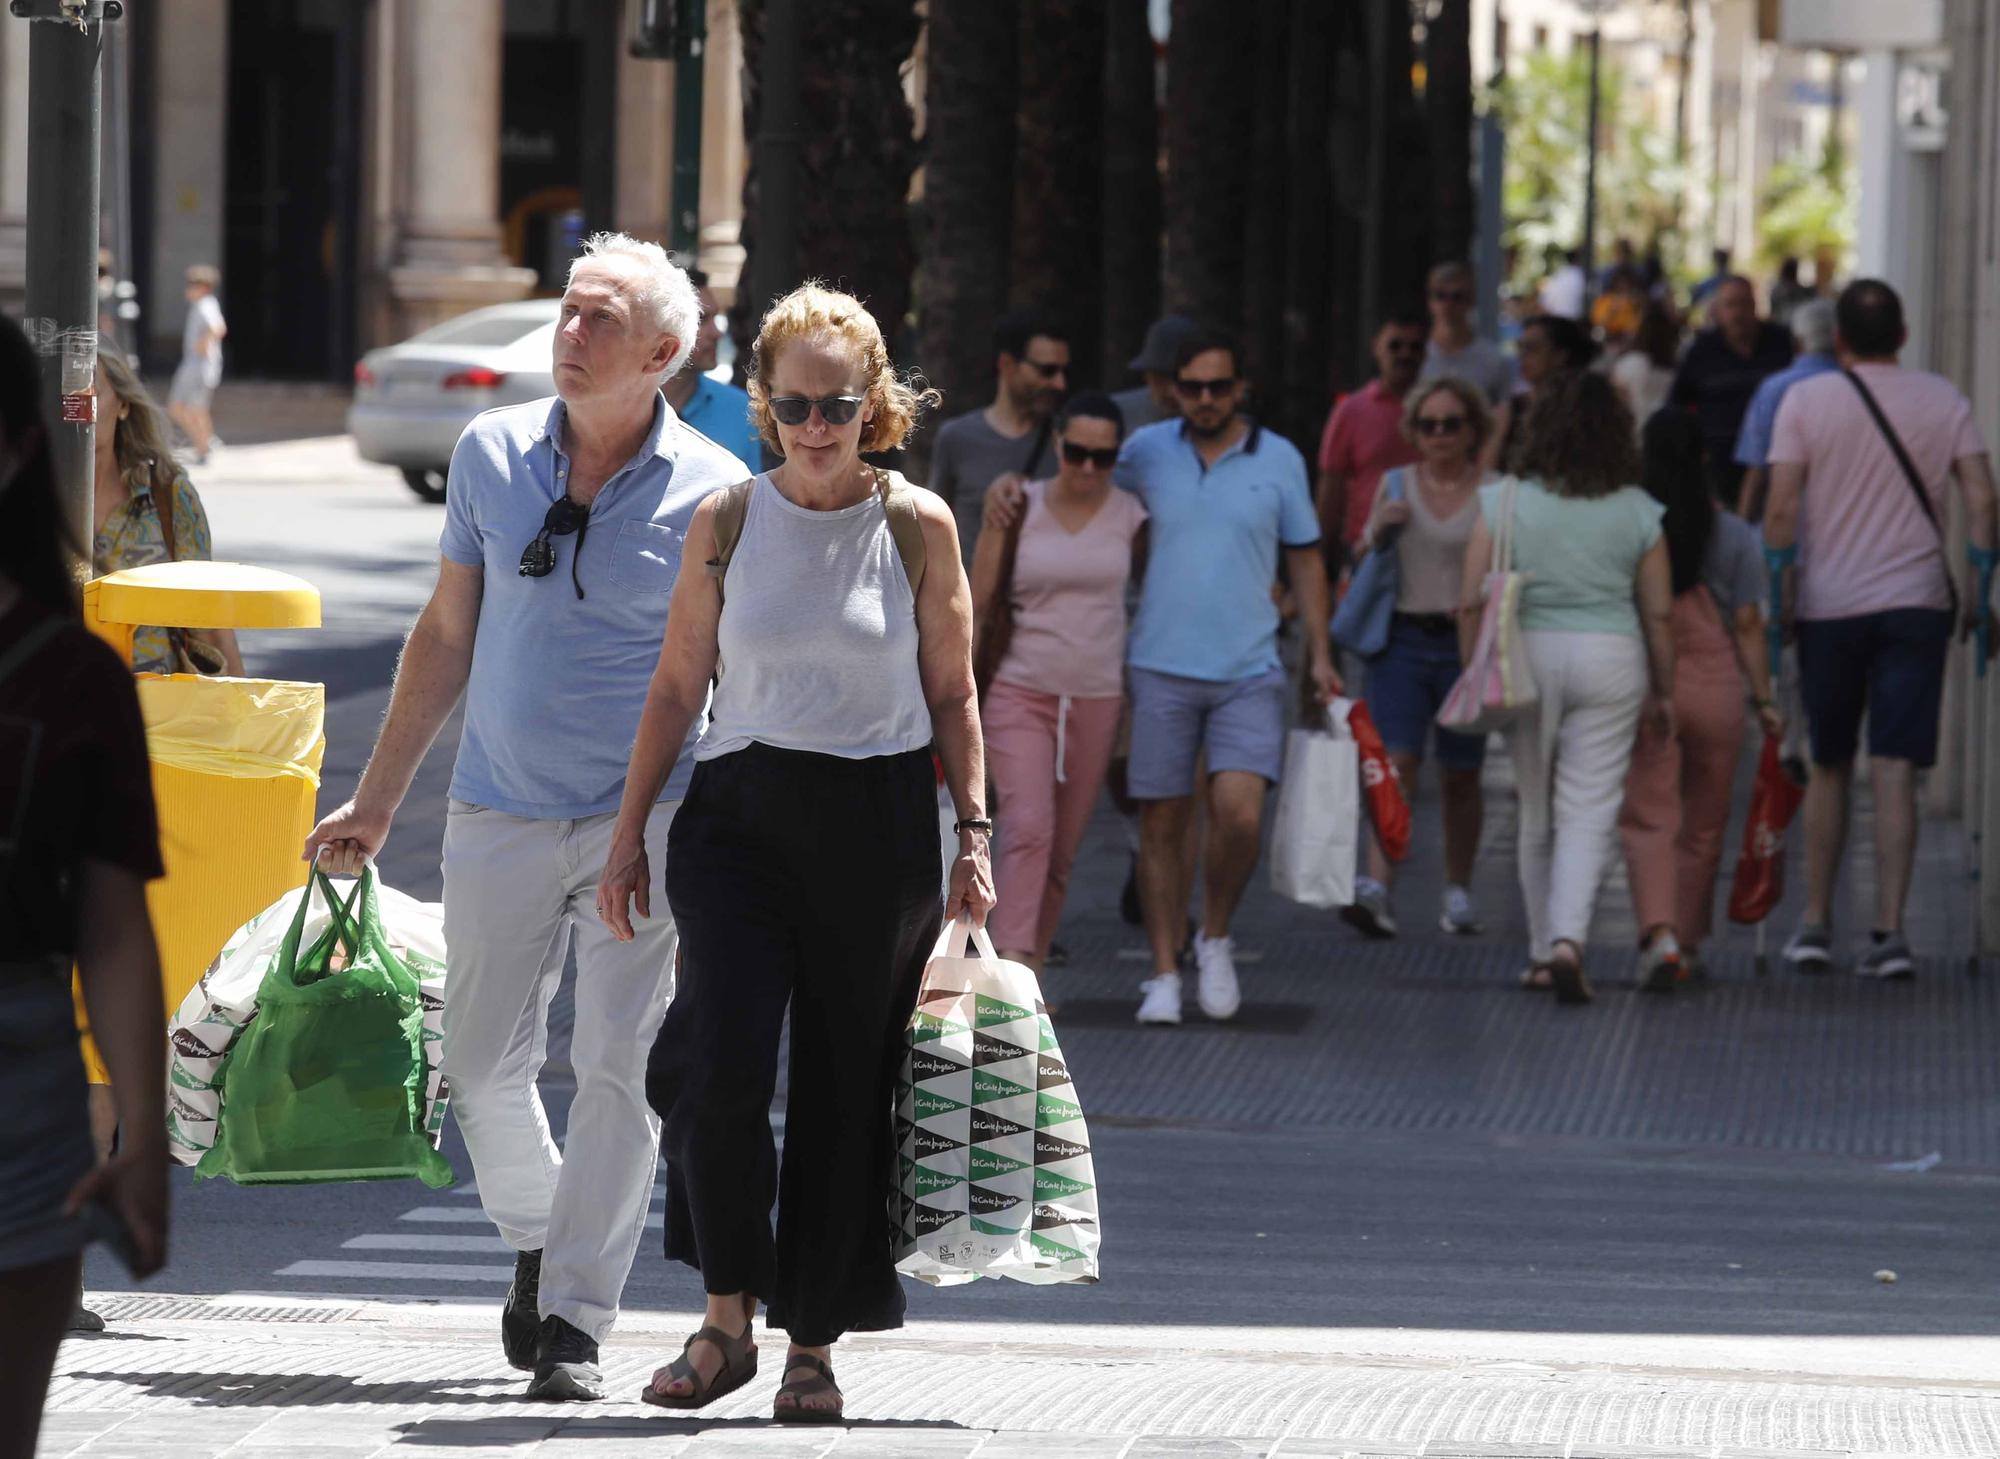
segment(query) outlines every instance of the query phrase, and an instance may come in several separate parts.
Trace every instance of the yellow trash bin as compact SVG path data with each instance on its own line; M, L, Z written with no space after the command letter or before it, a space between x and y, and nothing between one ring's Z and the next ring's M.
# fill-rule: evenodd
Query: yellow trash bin
M141 673L136 683L147 734L165 875L147 889L159 949L166 1007L174 1010L232 932L306 878L298 851L312 827L324 747L324 685L311 683ZM142 624L194 628L295 628L320 626L320 599L310 584L284 573L228 563L176 562L110 574L85 585L85 619L91 629L129 657L133 628ZM86 1032L83 1055L92 1082L109 1080Z

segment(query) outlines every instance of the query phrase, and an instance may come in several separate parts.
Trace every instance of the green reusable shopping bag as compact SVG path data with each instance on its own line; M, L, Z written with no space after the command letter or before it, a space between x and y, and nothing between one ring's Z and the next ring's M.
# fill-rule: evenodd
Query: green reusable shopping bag
M313 873L333 917L317 942L299 949L312 888L303 889L293 922L258 991L257 1015L232 1045L215 1078L222 1100L217 1139L196 1167L197 1178L227 1176L240 1184L332 1182L417 1177L433 1188L453 1184L451 1166L429 1143L424 1130L423 1009L416 976L389 947L375 904L375 872L368 866L344 902L324 875Z

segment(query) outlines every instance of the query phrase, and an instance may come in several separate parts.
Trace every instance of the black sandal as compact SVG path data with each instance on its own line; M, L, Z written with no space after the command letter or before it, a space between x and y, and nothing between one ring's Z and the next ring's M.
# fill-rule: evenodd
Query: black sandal
M791 1405L774 1405L773 1420L779 1423L802 1424L838 1424L844 1419L844 1396L835 1381L830 1363L802 1352L787 1359L786 1370L788 1380L778 1389L778 1396L791 1395L794 1401ZM843 1407L832 1409L805 1408L799 1400L829 1391L843 1399ZM811 1369L812 1376L800 1379L789 1379L789 1374L796 1369Z
M691 1390L688 1394L669 1394L661 1391L657 1374L641 1391L641 1401L649 1405L678 1410L699 1409L745 1386L757 1373L757 1351L754 1341L754 1317L741 1334L733 1337L717 1327L708 1324L687 1340L680 1355L666 1369L667 1383L687 1379ZM687 1355L694 1344L702 1340L713 1344L724 1360L712 1382L705 1382Z
M1583 1005L1593 1001L1593 992L1583 970L1580 955L1553 954L1548 966L1556 1003L1567 1005Z

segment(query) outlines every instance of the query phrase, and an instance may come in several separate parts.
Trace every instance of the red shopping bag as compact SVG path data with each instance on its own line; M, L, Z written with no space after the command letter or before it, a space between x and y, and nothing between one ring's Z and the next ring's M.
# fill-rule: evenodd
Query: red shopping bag
M1804 797L1804 785L1785 767L1777 737L1765 736L1740 853L1733 878L1727 916L1740 925L1761 923L1777 907L1783 896L1784 836Z
M1354 701L1348 717L1349 730L1357 745L1362 784L1374 828L1385 855L1393 862L1404 861L1409 851L1411 828L1410 810L1401 782L1380 735L1364 702Z

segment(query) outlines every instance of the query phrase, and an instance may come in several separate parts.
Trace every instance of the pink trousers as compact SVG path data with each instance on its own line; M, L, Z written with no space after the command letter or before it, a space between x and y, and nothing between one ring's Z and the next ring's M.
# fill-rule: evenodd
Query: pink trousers
M1677 596L1671 620L1676 653L1673 736L1664 738L1641 727L1632 756L1619 823L1640 935L1656 925L1672 925L1683 947L1697 946L1711 931L1715 883L1729 819L1736 762L1746 734L1745 684L1716 604L1704 586Z
M995 870L997 901L987 927L997 949L1045 954L1062 912L1073 861L1111 759L1123 703L1122 698L1069 698L996 681L981 704L987 763L995 786L998 858Z

